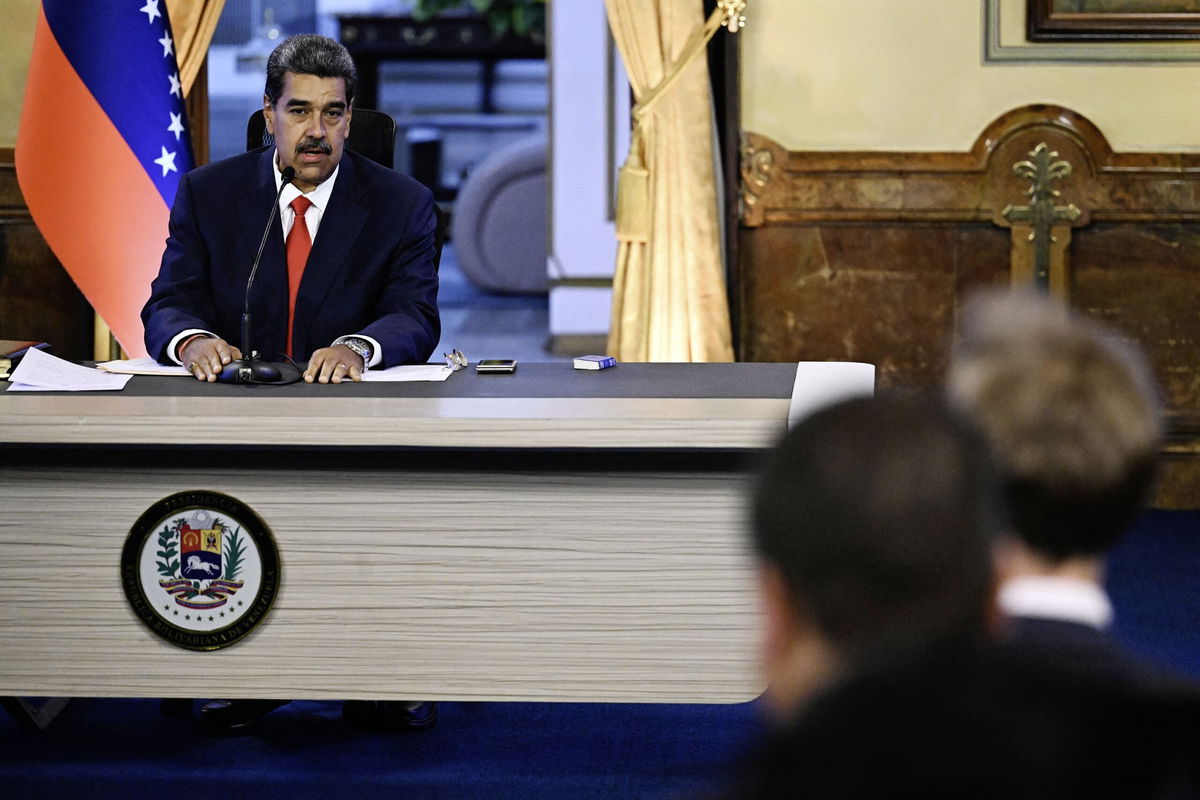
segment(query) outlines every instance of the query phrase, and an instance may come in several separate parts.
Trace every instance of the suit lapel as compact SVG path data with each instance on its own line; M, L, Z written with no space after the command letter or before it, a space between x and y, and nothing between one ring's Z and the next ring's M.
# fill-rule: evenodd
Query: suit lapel
M287 308L287 284L286 261L281 223L276 213L250 293L250 307L253 321L252 346L267 358L284 351ZM242 240L238 251L245 254L242 275L247 279L262 238L263 228L276 194L273 163L274 147L265 150L257 160L254 171L248 175L238 198L237 217L241 221ZM244 294L244 282L237 293L239 307Z
M344 155L340 163L339 173L327 208L323 215L301 282L296 304L294 339L298 350L329 346L329 342L311 342L312 323L329 297L330 289L344 268L350 251L366 219L368 209L362 198L352 157Z

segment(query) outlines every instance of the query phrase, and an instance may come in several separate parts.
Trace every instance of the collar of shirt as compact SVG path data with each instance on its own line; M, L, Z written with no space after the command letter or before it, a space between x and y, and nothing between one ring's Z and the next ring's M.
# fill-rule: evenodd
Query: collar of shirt
M293 184L286 186L280 196L280 219L285 241L294 221L295 213L289 204L302 193L314 205L306 212L305 217L311 240L315 242L316 235L324 212L328 205L340 168L340 163L327 179L321 183L311 192L304 194ZM277 193L282 183L282 175L278 168L277 153L273 160L275 184Z
M998 602L1003 612L1010 616L1062 620L1086 625L1099 629L1107 628L1113 620L1113 610L1109 598L1101 587L1092 582L1078 579L1047 576L1023 576L1005 582L999 591Z

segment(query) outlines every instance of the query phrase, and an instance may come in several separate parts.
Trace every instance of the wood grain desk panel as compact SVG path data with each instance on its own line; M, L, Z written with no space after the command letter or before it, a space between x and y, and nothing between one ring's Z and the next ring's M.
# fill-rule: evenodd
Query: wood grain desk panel
M248 697L683 702L735 702L753 699L762 688L756 662L757 618L753 561L744 538L748 455L767 447L785 428L787 397L336 397L77 396L0 394L0 439L9 454L0 468L0 489L8 500L0 531L0 696ZM281 588L267 620L246 639L218 652L191 652L164 642L137 621L121 590L120 550L133 522L154 502L185 488L224 492L252 506L271 529L281 552Z
M763 448L783 433L788 403L787 398L502 398L261 398L73 396L0 393L0 442L19 443L177 445L327 445L333 443L349 446L530 448L535 447L669 448Z

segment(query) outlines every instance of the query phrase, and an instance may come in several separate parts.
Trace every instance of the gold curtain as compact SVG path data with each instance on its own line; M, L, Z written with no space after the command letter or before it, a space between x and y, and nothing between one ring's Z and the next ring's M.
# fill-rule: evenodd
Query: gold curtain
M204 61L225 0L166 0L167 11L171 25L180 79L184 95L188 94Z
M719 207L714 174L714 145L711 91L703 45L721 23L719 10L705 23L701 0L605 0L610 28L625 65L635 97L635 121L630 154L621 176L618 201L618 250L608 351L622 361L732 361L733 355L719 228Z

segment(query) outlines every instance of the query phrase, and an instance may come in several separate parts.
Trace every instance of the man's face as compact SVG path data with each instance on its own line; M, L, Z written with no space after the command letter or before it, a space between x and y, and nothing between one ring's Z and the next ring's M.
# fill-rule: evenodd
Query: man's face
M304 192L310 191L330 176L341 159L345 140L348 134L352 111L346 100L344 78L323 78L313 75L288 72L284 75L283 92L274 108L264 95L264 112L267 126L275 136L280 170L291 164L296 170L295 185Z

